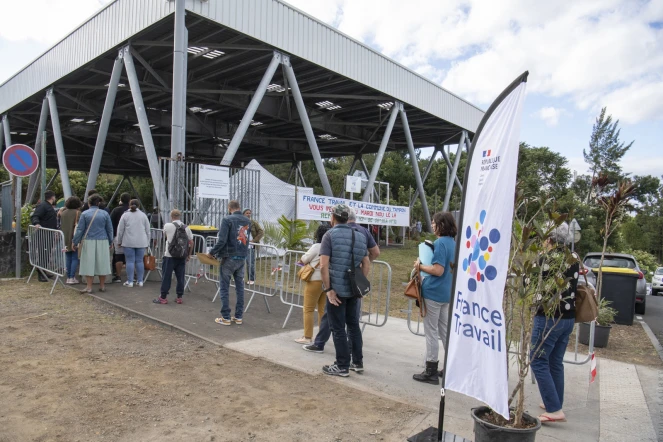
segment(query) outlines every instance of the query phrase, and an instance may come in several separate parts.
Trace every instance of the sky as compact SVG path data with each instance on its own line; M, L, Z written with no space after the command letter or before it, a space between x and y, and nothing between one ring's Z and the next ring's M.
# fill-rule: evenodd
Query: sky
M288 0L292 5L381 52L484 110L515 77L529 69L528 92L524 107L521 140L533 146L546 146L568 158L570 169L585 174L587 167L582 158L582 150L587 148L594 120L604 105L613 118L620 120L621 140L635 143L622 162L623 171L638 175L663 175L663 0L564 0L548 2L533 2L529 0L345 0ZM110 0L34 0L27 2L0 0L0 83L10 77L70 32Z

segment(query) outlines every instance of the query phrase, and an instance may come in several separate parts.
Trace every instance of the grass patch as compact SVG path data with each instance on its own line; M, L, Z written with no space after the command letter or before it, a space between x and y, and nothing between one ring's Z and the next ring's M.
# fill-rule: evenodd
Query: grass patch
M406 240L405 246L393 246L381 248L381 253L377 260L386 262L391 266L392 272L392 281L390 299L390 316L402 318L406 318L408 314L401 311L408 309L408 302L403 294L404 290L403 284L408 282L414 261L418 258L418 242Z

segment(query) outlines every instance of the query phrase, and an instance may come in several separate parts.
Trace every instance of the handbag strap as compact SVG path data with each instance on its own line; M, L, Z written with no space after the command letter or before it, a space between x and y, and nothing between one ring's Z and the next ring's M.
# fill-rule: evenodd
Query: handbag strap
M96 216L100 209L98 208L97 208L90 222L82 239L81 238L81 242L85 240L93 222Z
M350 273L354 279L355 273L355 257L354 253L355 235L355 230L350 227L351 229L352 234L351 247L351 256L352 256L351 260Z

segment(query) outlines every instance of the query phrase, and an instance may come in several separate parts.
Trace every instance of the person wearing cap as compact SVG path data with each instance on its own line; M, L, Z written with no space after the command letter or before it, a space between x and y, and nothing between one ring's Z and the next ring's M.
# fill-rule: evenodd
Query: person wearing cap
M331 335L331 331L328 319L326 312L319 321L319 330L313 342L306 343L303 347L304 350L316 353L322 353L327 342ZM350 207L347 225L354 229L356 232L360 233L366 238L369 260L372 263L380 254L380 249L370 232L364 227L356 223L356 212ZM350 366L350 370L358 372L362 372L364 368L352 363ZM361 302L357 303L358 314L361 316ZM301 342L299 340L295 342ZM350 349L352 348L350 344Z
M320 272L327 297L326 310L332 331L336 353L336 360L333 364L323 366L322 370L325 374L345 377L349 376L351 357L348 339L352 342L352 363L363 371L362 337L359 322L359 315L357 305L360 301L353 293L350 285L349 272L351 268L361 270L364 275L368 274L370 264L365 236L347 225L350 209L346 204L338 204L332 208L332 214L331 219L332 229L324 235L320 248Z

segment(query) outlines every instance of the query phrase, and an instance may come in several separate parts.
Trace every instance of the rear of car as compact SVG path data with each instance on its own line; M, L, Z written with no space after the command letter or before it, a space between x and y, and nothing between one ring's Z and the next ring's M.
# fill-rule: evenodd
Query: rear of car
M657 296L663 291L663 267L657 268L652 277L651 284L651 291L652 295Z
M644 274L640 269L637 261L634 256L626 254L606 254L603 263L603 267L608 267L630 269L637 271L639 275L636 288L636 301L635 310L637 314L645 314L647 288ZM595 252L586 254L583 260L584 269L581 270L581 274L585 274L589 282L596 287L596 283L598 276L598 270L601 260L601 252ZM663 285L659 290L663 291Z

